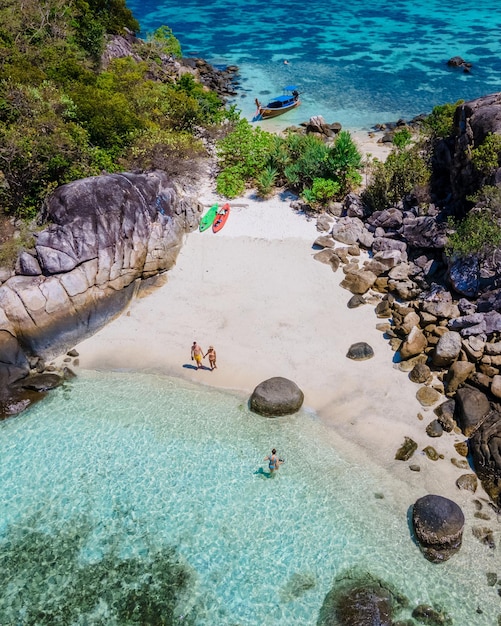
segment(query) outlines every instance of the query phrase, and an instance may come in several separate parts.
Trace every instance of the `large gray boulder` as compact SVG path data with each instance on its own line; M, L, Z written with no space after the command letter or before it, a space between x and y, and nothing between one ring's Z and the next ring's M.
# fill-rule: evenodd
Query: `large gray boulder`
M124 310L136 293L141 282L173 267L182 244L184 234L196 228L203 207L186 192L169 180L165 172L155 171L142 174L125 173L100 176L80 180L59 187L47 198L42 217L48 226L38 234L34 251L28 256L23 252L16 266L17 273L0 285L0 383L6 396L5 386L28 374L28 357L52 358L94 333Z
M292 414L298 411L302 406L304 399L304 395L300 388L291 380L281 377L273 377L259 384L254 390L250 399L250 409L259 414L268 417L280 416Z
M436 563L444 562L460 550L462 539L463 530L465 519L462 510L455 502L438 495L427 495L417 500L413 506L412 515L413 528L423 554L430 561Z

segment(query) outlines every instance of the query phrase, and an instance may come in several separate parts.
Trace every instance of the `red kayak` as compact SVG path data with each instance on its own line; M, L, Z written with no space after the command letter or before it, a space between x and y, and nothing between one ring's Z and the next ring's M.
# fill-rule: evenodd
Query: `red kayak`
M216 216L212 225L212 229L214 233L215 233L222 229L226 222L228 218L230 211L230 206L227 202L218 210Z

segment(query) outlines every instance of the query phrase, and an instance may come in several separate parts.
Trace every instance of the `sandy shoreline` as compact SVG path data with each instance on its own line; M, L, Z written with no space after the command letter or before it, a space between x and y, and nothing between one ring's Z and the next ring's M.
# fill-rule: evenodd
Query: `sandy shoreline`
M460 504L472 498L456 488L455 481L464 471L451 464L451 457L459 458L452 445L464 438L451 433L431 440L425 433L425 425L435 417L432 411L423 409L414 396L420 387L394 368L392 352L382 333L376 329L377 320L372 304L349 310L346 305L352 294L338 286L343 277L341 268L334 274L330 267L313 259L313 242L318 235L316 221L294 211L289 207L291 197L286 195L263 201L248 194L233 202L230 218L221 233L195 232L187 235L175 267L168 273L165 284L133 302L128 312L95 335L77 346L80 368L155 372L249 395L257 384L272 376L283 376L296 382L305 394L305 407L314 410L327 427L348 442L360 448L375 462L402 480L416 498L428 492L450 497ZM211 343L216 347L218 370L206 369L196 372L190 358L190 346L195 339L205 351ZM356 362L345 357L350 344L364 340L373 347L376 356L368 361ZM412 437L420 446L410 462L394 461L394 455L406 436ZM432 462L421 451L430 444L445 458ZM200 197L207 207L218 197L208 188ZM408 468L410 463L420 464L421 472L414 472Z

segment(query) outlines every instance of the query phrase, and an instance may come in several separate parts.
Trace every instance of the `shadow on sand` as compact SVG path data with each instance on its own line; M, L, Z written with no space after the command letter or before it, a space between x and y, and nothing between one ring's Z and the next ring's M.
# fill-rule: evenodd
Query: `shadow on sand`
M197 366L190 363L185 363L184 365L183 363L183 368L188 369L195 370L200 369L198 370L203 370L212 371L210 367L202 365L199 369Z

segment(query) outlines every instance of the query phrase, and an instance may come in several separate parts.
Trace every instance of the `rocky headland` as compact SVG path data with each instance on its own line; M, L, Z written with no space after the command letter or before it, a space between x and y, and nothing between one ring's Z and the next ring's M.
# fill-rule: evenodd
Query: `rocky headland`
M47 360L67 350L77 342L94 333L122 312L143 283L173 267L185 234L197 227L202 208L193 197L170 181L164 173L156 171L145 174L128 173L107 175L80 180L60 187L47 199L42 216L45 228L37 233L35 248L20 252L14 271L2 270L0 290L0 365L1 413L6 416L19 412L40 396L32 391L43 391L59 383L56 375L40 378Z

